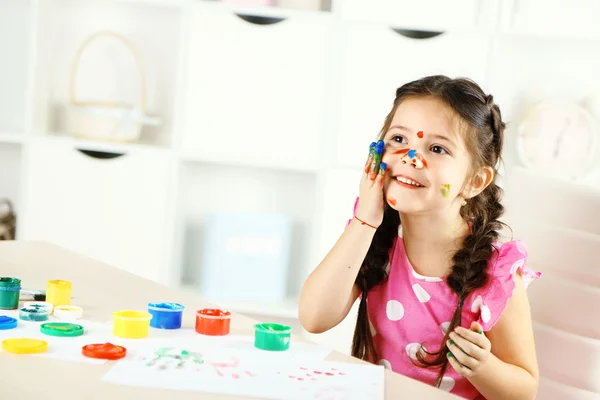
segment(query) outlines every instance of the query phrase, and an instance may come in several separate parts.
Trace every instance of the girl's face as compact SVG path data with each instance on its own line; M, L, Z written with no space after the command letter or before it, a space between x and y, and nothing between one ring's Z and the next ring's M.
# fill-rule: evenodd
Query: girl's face
M384 187L387 202L395 209L403 213L425 213L448 208L456 205L458 209L463 200L461 194L471 166L471 160L462 136L458 130L457 118L451 108L435 97L416 97L403 100L396 110L391 124L384 137L385 149L382 160L387 163L388 169Z

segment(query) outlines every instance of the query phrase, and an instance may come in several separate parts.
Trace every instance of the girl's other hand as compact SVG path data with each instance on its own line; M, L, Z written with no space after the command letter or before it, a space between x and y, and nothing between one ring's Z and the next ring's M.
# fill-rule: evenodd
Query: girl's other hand
M377 143L373 142L369 147L369 155L365 165L360 184L359 204L356 214L357 218L372 226L377 227L382 223L384 207L383 183L387 170L387 165L381 161L384 153L384 142L380 139Z
M489 357L491 350L491 343L484 333L481 325L474 321L471 325L470 330L462 327L457 327L454 332L450 332L450 339L447 343L450 350L448 357L450 363L455 370L463 377L470 378L478 374L484 367Z

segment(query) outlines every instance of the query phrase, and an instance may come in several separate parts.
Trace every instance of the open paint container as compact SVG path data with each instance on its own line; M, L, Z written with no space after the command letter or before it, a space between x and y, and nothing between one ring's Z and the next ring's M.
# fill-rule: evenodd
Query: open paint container
M168 303L148 303L148 311L152 316L150 323L150 327L161 329L181 329L184 306L180 304L166 302Z
M113 312L113 335L123 338L144 338L148 336L149 332L150 321L152 317L151 313L136 311L125 310L121 311Z
M54 317L60 320L76 320L82 317L83 310L81 307L68 305L59 306L55 307L53 313Z
M101 344L90 344L82 347L82 354L87 357L92 358L110 360L117 360L125 357L127 352L125 347L114 345L110 343L103 343Z
M200 334L214 336L223 336L229 334L230 328L231 313L227 311L223 311L219 309L210 309L205 309L197 310L196 316L195 331Z
M49 313L47 314L52 314L53 306L51 303L42 301L29 301L24 303L23 307L27 308L32 307L33 307L45 310Z
M2 348L4 351L16 354L37 354L46 352L48 349L48 343L42 340L27 338L13 338L2 341Z
M274 351L284 351L289 349L291 337L291 332L292 330L290 326L273 323L263 323L254 325L255 331L255 340L254 344L256 348L263 350Z
M19 310L19 319L26 321L44 321L48 320L49 316L49 312L47 308L32 306L25 306Z
M41 333L51 336L64 337L75 337L83 335L84 331L83 326L75 324L70 323L58 322L51 322L49 323L45 323L40 326Z
M0 277L0 309L18 309L20 291L21 289L21 280L17 278L7 277Z
M0 316L0 330L4 330L13 329L17 327L18 323L17 319L11 317L5 316Z

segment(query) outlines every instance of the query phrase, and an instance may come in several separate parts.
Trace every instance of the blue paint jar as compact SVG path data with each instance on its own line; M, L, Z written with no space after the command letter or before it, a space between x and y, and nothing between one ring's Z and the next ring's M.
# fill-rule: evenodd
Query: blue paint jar
M184 306L177 303L148 303L148 311L152 316L150 323L150 327L161 329L177 329L181 328Z
M16 319L11 317L5 316L0 316L0 330L5 330L12 329L16 328L18 323Z

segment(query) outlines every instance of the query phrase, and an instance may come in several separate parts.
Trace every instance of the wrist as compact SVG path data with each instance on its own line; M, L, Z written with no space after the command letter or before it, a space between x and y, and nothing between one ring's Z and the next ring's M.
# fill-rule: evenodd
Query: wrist
M373 224L364 219L360 218L355 215L353 219L353 220L362 225L370 228L376 230L379 228L379 224Z

